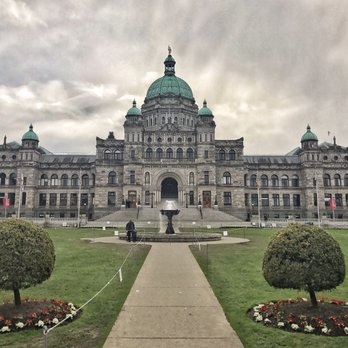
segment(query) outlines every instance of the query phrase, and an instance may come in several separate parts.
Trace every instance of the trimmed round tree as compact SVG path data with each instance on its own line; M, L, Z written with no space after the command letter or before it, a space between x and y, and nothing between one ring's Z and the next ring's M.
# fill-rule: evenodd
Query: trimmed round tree
M0 222L0 288L7 290L12 290L14 293L14 302L17 307L21 305L20 289L27 288L31 286L39 284L49 278L53 270L55 261L55 252L53 243L48 234L43 228L30 222L17 219L8 219Z
M330 290L335 288L344 281L345 275L345 265L344 256L338 242L330 235L321 228L314 226L298 224L292 224L276 233L272 238L264 255L263 262L263 274L266 281L272 286L278 288L286 288L304 290L309 292L312 306L317 306L316 291Z

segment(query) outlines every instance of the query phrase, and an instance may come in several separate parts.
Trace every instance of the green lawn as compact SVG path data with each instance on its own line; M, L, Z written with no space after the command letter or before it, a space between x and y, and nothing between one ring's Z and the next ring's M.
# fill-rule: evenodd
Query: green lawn
M56 262L54 270L49 280L37 286L21 291L21 298L56 298L81 306L99 291L112 277L118 270L130 250L132 251L122 270L123 280L122 284L118 276L93 300L84 308L82 316L73 322L55 329L47 335L48 348L77 347L92 348L101 347L110 331L149 250L149 246L140 245L136 247L126 244L92 244L81 240L81 238L90 237L110 236L114 233L109 230L103 231L99 229L92 230L82 229L59 228L48 230L55 246ZM44 338L42 329L0 335L0 347L21 347L30 348L44 347ZM7 301L14 301L12 292L0 290L0 303Z
M229 236L250 238L250 243L230 245L214 245L202 246L200 252L196 245L191 247L192 251L200 264L225 312L226 316L246 348L297 347L311 347L324 348L346 346L348 342L348 337L327 337L304 334L284 332L279 329L268 328L249 319L246 315L246 311L253 305L274 300L301 297L308 297L307 293L294 290L283 290L270 287L263 278L262 271L262 259L271 235L275 233L276 229L229 229ZM317 293L317 297L335 298L348 301L348 277L345 282L336 289L330 292ZM347 266L348 256L348 230L333 230L329 231L339 243L345 255Z

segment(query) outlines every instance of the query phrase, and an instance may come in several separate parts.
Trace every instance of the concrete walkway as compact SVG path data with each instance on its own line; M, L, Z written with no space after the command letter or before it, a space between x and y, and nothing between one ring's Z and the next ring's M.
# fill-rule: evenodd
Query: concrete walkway
M210 348L242 348L243 346L235 332L231 327L226 318L222 309L209 284L186 243L154 243L141 269L118 317L105 343L103 348L154 348L158 347L169 348L189 347Z

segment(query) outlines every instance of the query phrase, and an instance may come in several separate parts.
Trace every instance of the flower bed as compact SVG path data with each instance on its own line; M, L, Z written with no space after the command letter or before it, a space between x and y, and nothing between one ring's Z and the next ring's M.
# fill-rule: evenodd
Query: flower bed
M311 334L334 336L339 336L348 335L348 302L338 300L318 299L318 307L312 307L311 302L304 298L291 299L271 302L264 304L259 304L248 310L247 314L253 320L270 327L273 327L292 332L301 332Z
M17 307L12 303L7 303L0 305L0 333L14 332L31 328L41 328L46 327L48 328L58 324L60 322L68 323L77 318L82 312L71 303L53 299L49 300L48 299L40 300L26 300L23 300L21 306Z

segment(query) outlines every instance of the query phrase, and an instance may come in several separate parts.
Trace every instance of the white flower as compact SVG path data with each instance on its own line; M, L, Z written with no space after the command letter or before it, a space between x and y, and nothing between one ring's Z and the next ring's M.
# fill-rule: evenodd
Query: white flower
M331 330L329 329L325 326L322 328L322 332L325 334L329 334Z
M45 326L44 325L44 322L41 320L39 320L36 324L36 326L41 327Z
M68 303L68 305L72 310L76 311L76 309L74 305L72 304L74 303Z
M7 326L3 326L0 330L0 332L4 332L2 333L6 332L10 332L11 331L9 327Z
M345 334L348 335L348 327L345 327L344 330Z
M18 322L14 325L18 328L23 328L24 327L24 323L22 322Z
M255 311L253 315L255 317L256 317L261 314L257 311Z
M258 323L259 322L263 320L263 319L262 315L258 315L255 319Z
M68 319L70 319L68 318L73 319L73 315L71 314L66 314L66 318Z
M58 318L55 317L52 321L53 324L58 324L59 322Z
M306 298L302 298L303 301L306 302L309 300Z
M71 313L73 316L76 316L77 312L74 310L72 310Z
M265 318L264 321L265 324L267 324L271 323L271 320L267 318Z
M310 333L314 331L314 329L311 325L307 325L304 327L304 331L307 332L309 332Z
M285 326L284 322L278 322L277 326L280 328L284 327Z
M291 324L291 329L296 330L300 329L298 328L300 327L296 324L295 323Z

